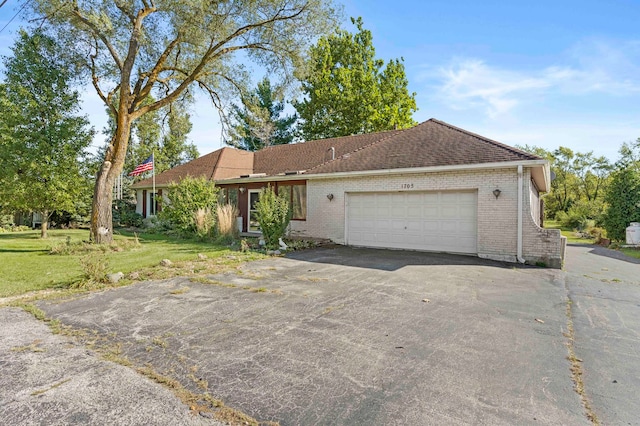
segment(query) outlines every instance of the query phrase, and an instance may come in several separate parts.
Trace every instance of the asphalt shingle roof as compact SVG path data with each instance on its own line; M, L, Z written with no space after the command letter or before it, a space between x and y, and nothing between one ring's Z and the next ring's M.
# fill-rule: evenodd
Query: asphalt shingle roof
M435 119L431 119L411 128L305 142L296 144L272 146L253 153L230 148L223 148L167 171L156 176L156 185L164 185L188 175L194 177L202 176L217 181L255 174L271 176L292 172L303 172L307 174L317 174L391 169L490 163L533 160L542 159L536 156L459 128ZM136 188L151 186L151 179L146 179L135 184Z

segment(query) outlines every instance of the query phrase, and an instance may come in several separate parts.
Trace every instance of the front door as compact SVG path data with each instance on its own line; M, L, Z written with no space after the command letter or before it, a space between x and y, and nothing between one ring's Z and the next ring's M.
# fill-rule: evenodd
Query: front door
M259 224L257 220L257 213L255 209L255 205L259 199L260 190L249 190L248 202L249 204L248 209L249 215L248 232L256 232L256 233L260 232Z

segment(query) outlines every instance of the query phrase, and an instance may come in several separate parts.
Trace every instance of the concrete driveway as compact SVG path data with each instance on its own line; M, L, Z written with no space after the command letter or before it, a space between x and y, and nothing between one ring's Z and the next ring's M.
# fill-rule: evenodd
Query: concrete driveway
M585 389L598 419L605 425L640 425L640 259L627 258L614 251L595 246L570 246L565 267L567 274L567 286L572 304L575 339L574 343L576 355L583 360L584 379Z
M39 303L48 315L74 327L93 330L121 345L122 355L136 365L150 365L156 372L176 379L195 392L205 392L262 421L279 421L281 425L316 424L493 424L588 424L583 405L573 389L565 335L567 330L565 272L554 270L515 267L470 257L338 247L314 250L248 264L235 273L213 276L205 284L182 279L142 283L60 303Z

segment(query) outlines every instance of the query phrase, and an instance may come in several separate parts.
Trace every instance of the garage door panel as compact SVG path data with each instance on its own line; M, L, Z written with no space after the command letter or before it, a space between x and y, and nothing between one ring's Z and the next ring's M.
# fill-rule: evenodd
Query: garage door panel
M475 192L408 192L404 193L383 193L349 194L347 229L347 244L377 247L400 248L435 251L445 251L467 253L477 253L477 196Z

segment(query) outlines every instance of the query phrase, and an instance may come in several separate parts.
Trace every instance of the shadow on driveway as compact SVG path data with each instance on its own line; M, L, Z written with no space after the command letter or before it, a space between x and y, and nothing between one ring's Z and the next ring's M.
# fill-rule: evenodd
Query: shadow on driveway
M492 267L504 269L523 268L532 268L528 266L483 259L473 255L397 250L349 247L345 246L333 246L310 250L293 252L285 256L290 259L299 260L308 262L332 265L337 265L388 271L396 271L407 266L477 266Z

